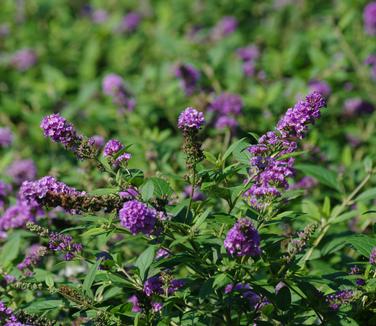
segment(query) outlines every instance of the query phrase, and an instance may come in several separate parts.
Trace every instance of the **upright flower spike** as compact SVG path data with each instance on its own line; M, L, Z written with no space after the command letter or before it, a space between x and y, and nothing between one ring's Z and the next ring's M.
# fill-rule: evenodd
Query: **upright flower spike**
M224 241L224 246L228 253L233 256L257 256L261 253L260 248L260 237L257 231L250 220L246 218L240 218L235 224L228 232Z
M368 3L364 9L363 15L365 30L367 34L372 35L376 35L376 0L372 2Z
M237 27L238 23L235 17L231 16L224 16L213 28L211 34L212 39L217 41L235 32Z
M203 153L201 149L201 142L198 136L198 132L205 123L205 119L203 113L198 111L192 107L188 107L179 115L178 122L178 128L182 130L184 139L183 150L187 156L186 163L188 170L192 170L197 163L203 159Z
M13 138L13 137L12 133L10 129L5 127L1 127L0 130L0 148L4 148L8 147L12 144Z
M113 74L107 74L103 80L102 85L102 89L104 94L112 98L114 104L118 106L120 110L133 111L134 107L135 109L136 102L127 89L123 80L119 75Z
M326 104L324 97L317 92L313 92L302 101L298 102L294 107L287 110L286 114L282 117L278 123L275 131L270 131L260 137L257 145L251 145L248 149L252 156L250 163L251 167L250 172L251 178L253 182L252 186L245 192L245 196L248 197L251 205L259 209L263 209L275 199L281 196L281 190L289 188L287 179L294 175L294 158L283 159L282 156L293 152L297 149L297 145L296 141L304 137L308 129L309 125L314 123L320 116L320 111Z
M157 219L157 212L153 209L149 208L147 205L136 200L132 200L127 202L126 202L120 210L119 213L120 224L127 229L134 235L140 232L147 235L151 234L154 229Z
M14 54L11 59L11 65L15 68L20 71L25 71L29 69L36 64L37 60L37 56L34 50L30 49L21 49Z

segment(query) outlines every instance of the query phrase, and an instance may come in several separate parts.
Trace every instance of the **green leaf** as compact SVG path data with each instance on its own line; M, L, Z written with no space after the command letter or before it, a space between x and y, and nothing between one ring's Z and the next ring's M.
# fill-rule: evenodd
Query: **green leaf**
M348 238L347 237L347 242L354 247L357 252L362 255L368 258L371 252L372 248L376 246L376 239L365 235L355 235Z
M141 190L141 194L143 199L146 201L150 200L152 198L154 191L154 184L151 180L147 180L146 183L143 184L140 190Z
M47 274L45 277L45 282L48 287L51 288L54 286L54 282L53 278L51 274Z
M83 289L84 291L88 296L92 298L93 296L93 294L91 290L91 287L95 279L95 276L97 272L99 266L102 260L103 259L98 259L90 268L87 275L86 276L83 283Z
M149 200L154 196L158 198L165 198L169 196L174 192L168 183L168 182L163 179L155 177L152 177L147 180L144 184L141 189L141 193L144 200Z
M88 194L95 196L100 196L112 194L116 193L115 194L119 192L119 188L115 187L117 188L101 188L94 190Z
M144 281L147 275L149 268L152 263L154 259L155 253L155 246L150 246L139 256L135 263L135 266L138 267L140 274L141 279Z
M287 286L283 286L278 292L278 293L276 296L276 303L277 307L284 311L290 308L291 302L291 295L290 290Z
M231 146L227 149L222 158L223 161L225 161L235 150L236 149L240 147L240 149L245 149L245 148L250 145L246 142L246 138L243 138L241 139L230 145Z
M376 198L376 187L367 190L358 195L355 199L355 201L365 201L369 200L374 199Z
M311 176L315 178L320 182L338 191L339 191L339 188L337 180L337 174L334 172L327 169L323 167L314 165L306 164L299 164L295 166L296 169L301 171L305 174Z
M31 314L35 314L50 310L57 309L64 307L64 304L62 300L44 300L46 299L38 301L34 301L27 307L23 309L27 312Z
M20 247L21 238L20 235L15 235L14 237L10 238L2 248L0 254L0 266L4 266L15 259L18 255Z
M97 235L106 233L109 231L107 230L106 230L101 227L96 227L98 228L93 228L88 230L80 235L83 237L88 237Z

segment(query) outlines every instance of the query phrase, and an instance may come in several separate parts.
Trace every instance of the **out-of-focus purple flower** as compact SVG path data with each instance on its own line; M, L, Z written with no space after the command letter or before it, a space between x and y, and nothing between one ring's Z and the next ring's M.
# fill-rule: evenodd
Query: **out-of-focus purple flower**
M252 61L246 61L248 62L244 62L242 66L243 68L243 72L245 76L250 77L254 76L256 71L256 67L254 62Z
M347 133L346 134L346 139L350 146L354 148L355 148L361 145L362 144L362 140L358 137L354 135Z
M74 127L74 126L59 114L51 114L51 115L44 117L41 122L40 126L42 129L45 136L49 138L56 143L60 143L66 147L74 149L81 140L81 136L78 136Z
M133 305L132 308L132 312L133 312L137 313L142 311L139 301L138 297L136 295L132 295L128 300L128 302L129 302Z
M161 277L159 276L153 276L155 277L151 277L145 281L143 290L146 296L150 296L155 295L153 294L159 295L163 294L163 281Z
M151 303L152 309L154 312L158 312L162 310L163 308L163 303L161 302L153 302Z
M238 125L238 123L234 118L226 116L221 116L216 120L215 127L218 129L224 129L229 128L227 129L235 130Z
M373 112L374 110L374 106L370 103L361 99L362 98L350 98L345 101L344 106L344 115L347 117L351 117L355 116L359 114L369 114Z
M135 12L131 12L126 15L123 18L121 22L118 27L118 31L121 32L132 32L136 30L139 25L141 20L141 16L139 13Z
M30 267L33 266L37 265L41 259L47 252L47 248L43 246L38 244L34 244L29 248L23 261L17 265L17 268L22 271L30 275Z
M115 139L110 139L106 144L104 148L103 155L106 157L111 157L115 155L124 148L124 146L119 140Z
M12 133L10 129L5 127L0 127L0 149L1 147L5 148L8 147L12 144L13 138L13 137Z
M237 49L236 54L237 52L238 57L245 62L250 61L256 60L258 58L260 54L260 50L259 49L256 45L249 45L249 46Z
M88 141L89 145L93 146L98 149L102 148L104 145L105 141L103 136L97 135L93 135L95 136L90 137Z
M73 243L73 239L70 235L57 233L54 232L49 235L49 241L48 248L53 251L58 252L63 252L64 254L64 260L69 261L71 260L78 254L82 251L82 245L78 243Z
M0 219L0 230L5 231L16 228L21 228L25 226L27 222L34 222L36 213L33 206L20 201L6 209L4 213Z
M4 274L4 279L6 283L6 284L10 284L15 282L17 280L16 277L10 274L6 274L5 276Z
M357 286L364 286L366 284L365 280L359 278L358 280L357 278L355 282Z
M198 187L195 187L193 194L192 200L195 201L202 201L206 199L206 196L201 192L200 192ZM187 199L188 198L191 196L192 192L192 185L187 185L184 189L184 195Z
M140 232L148 235L153 231L156 221L156 216L157 214L155 210L148 207L147 205L136 200L132 200L125 203L119 213L120 224L124 227L128 229L132 234L136 234Z
M170 252L167 249L161 248L156 252L155 259L157 260L166 258L170 256Z
M200 129L202 125L206 124L205 123L205 119L203 113L191 107L189 107L183 111L179 116L178 121L178 125L179 129L187 130L192 129Z
M139 196L139 192L133 187L126 188L128 189L119 192L119 196L123 199L128 200L137 198Z
M36 167L32 159L28 159L26 160L17 160L15 161L8 167L7 172L8 175L13 178L13 182L18 185L22 184L23 181L27 181L34 180L36 176L37 172Z
M168 288L168 294L171 295L180 289L185 285L185 281L183 280L179 280L175 279L170 281Z
M309 176L305 176L297 182L291 185L290 188L291 189L300 189L307 190L311 189L317 185L317 180Z
M18 321L17 317L14 314L12 309L7 307L4 303L5 302L0 301L0 313L1 321L4 322L4 326L27 326Z
M308 84L310 92L317 92L321 94L326 97L328 97L331 93L331 88L329 84L325 81L315 80L311 80Z
M106 10L102 9L97 9L92 12L91 17L92 21L97 24L101 24L107 21L108 19L108 14Z
M236 94L226 92L215 98L210 107L211 110L221 115L238 115L241 113L243 106L243 102L240 96Z
M231 284L226 285L225 290L225 294L230 294L235 292L239 294L241 298L247 300L251 308L253 308L257 307L258 309L265 305L269 303L267 300L261 298L258 294L254 292L251 286L247 283L243 284L244 283L239 283L235 285Z
M376 247L374 247L371 252L369 260L369 263L373 265L376 265Z
M11 185L7 184L4 182L0 180L0 209L4 207L5 200L8 195L9 195L12 190L12 189Z
M125 86L123 79L119 75L113 74L107 74L103 80L102 85L102 89L104 94L108 96L112 97L113 103L117 105L121 109L123 109L127 111L131 111L135 108L136 102L135 100Z
M354 294L353 291L349 290L343 290L337 292L333 294L331 294L326 297L326 301L329 305L330 308L334 310L338 310L341 305L345 304L350 303L353 298Z
M240 218L236 223L228 232L224 241L224 246L229 254L233 256L257 256L261 253L260 246L260 237L257 231L254 227L249 219L245 218Z
M182 88L187 96L189 96L193 94L197 89L197 85L200 78L200 73L196 68L189 64L180 64L176 66L175 71L175 76L180 79L180 83Z
M372 35L376 35L376 0L372 2L368 3L364 9L363 15L365 30L367 34Z
M376 55L375 54L368 56L369 57L365 60L365 64L370 65L371 67L371 72L372 78L376 80Z
M37 60L37 56L34 50L30 49L22 49L13 54L13 55L11 59L11 65L20 71L25 71L32 67L32 66L36 64Z
M215 40L219 40L235 32L237 27L238 23L235 17L231 16L224 16L213 28L211 33L211 37Z
M10 34L10 29L8 24L5 23L0 25L0 38L4 38Z

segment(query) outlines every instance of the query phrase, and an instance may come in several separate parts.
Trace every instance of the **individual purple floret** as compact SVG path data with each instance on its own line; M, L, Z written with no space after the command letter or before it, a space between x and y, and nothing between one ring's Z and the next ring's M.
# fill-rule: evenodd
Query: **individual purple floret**
M105 142L104 137L99 135L95 135L91 137L88 140L89 145L93 146L98 149L102 148L104 146Z
M125 203L122 208L119 212L120 224L124 227L128 229L134 235L140 232L149 235L153 231L157 218L156 219L157 213L154 209L149 208L147 205L136 200L132 200Z
M0 130L0 149L1 147L4 148L8 147L12 144L13 138L13 137L12 133L10 129L5 127L1 127Z
M232 16L225 16L213 27L211 35L214 40L219 40L235 32L236 29L238 24L236 18Z
M10 193L12 190L12 189L11 185L7 184L4 182L0 180L0 209L4 207L5 202L6 198Z
M231 115L235 115L235 116L240 114L242 110L243 104L242 98L239 95L231 93L226 92L215 98L210 107L211 110L214 111L220 115L225 115L223 116Z
M138 297L136 295L132 295L128 300L128 302L129 302L133 305L132 308L132 312L133 312L137 313L142 311L139 301Z
M46 255L47 251L47 248L43 246L38 244L34 244L29 248L23 261L17 265L18 269L25 272L29 275L31 274L30 271L30 267L33 266L37 265L42 258L42 257Z
M185 281L183 280L179 280L175 279L170 281L168 288L168 294L171 295L180 289L185 285Z
M45 136L49 138L56 143L60 143L66 147L74 149L81 141L81 136L78 136L74 127L74 126L59 114L51 114L51 115L44 117L40 125L42 129Z
M34 222L37 212L35 210L33 205L26 204L25 202L20 201L15 204L7 208L4 213L0 218L0 230L5 231L17 228L21 228L25 226L27 222Z
M25 160L16 160L8 167L7 172L8 175L13 178L13 182L18 185L22 184L23 181L27 181L34 180L37 174L37 170L33 160L29 159Z
M102 85L103 93L108 96L112 97L113 103L117 105L120 109L124 109L127 111L131 111L135 108L136 102L135 100L125 86L123 79L119 75L113 74L107 74L103 80Z
M183 111L179 116L178 121L178 126L180 129L187 130L192 130L196 129L196 130L200 129L202 125L204 125L205 121L204 114L201 112L191 107L189 107Z
M104 148L103 155L106 157L111 157L115 155L121 150L125 147L124 146L119 140L115 139L110 139L106 144Z
M197 89L197 85L200 78L200 73L196 68L191 65L187 64L179 64L175 69L175 76L180 79L181 86L187 96L189 96L193 94Z
M369 114L373 112L374 110L374 106L370 103L361 99L362 98L355 97L357 98L353 98L347 99L344 103L344 115L347 117L351 117L362 114Z
M129 200L134 199L138 197L140 195L137 189L133 187L130 187L126 189L120 192L119 191L119 195L122 199Z
M367 34L372 35L376 35L376 0L372 2L368 3L364 9L363 15L365 30Z
M195 201L202 201L206 199L206 196L201 192L200 192L198 187L195 187L193 194L192 200ZM191 197L192 193L192 185L187 185L184 189L184 196L187 198Z
M236 223L228 232L224 241L224 246L229 254L233 256L257 256L261 253L260 246L260 237L257 231L250 220L246 218L240 218Z
M151 306L153 311L156 312L158 312L162 310L163 308L163 303L161 302L151 302Z
M326 301L329 305L330 308L334 310L338 310L341 305L350 303L353 298L354 294L353 291L349 290L343 290L337 292L333 294L331 294L326 297Z
M131 32L135 31L140 23L141 19L141 15L139 13L135 12L131 12L126 15L123 18L119 26L118 27L118 31L121 32Z
M46 176L36 181L27 181L23 182L19 192L19 196L21 200L30 203L38 202L42 199L46 197L47 193L51 193L60 195L71 196L85 196L86 194L85 192L81 192L73 188L68 186L62 182L57 181L56 179L50 176Z
M67 262L68 261L72 260L76 255L82 251L82 245L78 243L73 243L73 238L69 235L57 233L51 233L49 236L49 246L48 244L49 249L58 252L63 252L64 254L64 258Z
M163 294L163 281L161 277L159 276L155 276L149 278L145 281L143 290L146 296L159 295Z
M126 164L131 158L131 154L129 153L124 153L122 154L118 157L116 159L114 163L115 166L119 166L121 164Z
M157 260L167 258L171 255L169 251L167 249L161 248L156 252L155 259Z
M329 96L331 92L331 88L329 84L325 81L315 80L311 80L308 84L310 92L317 92L321 94L326 97L328 97Z
M13 55L11 59L11 65L20 71L25 71L32 67L32 66L36 64L37 60L37 56L35 52L31 49L22 49L13 54Z
M375 265L376 265L376 247L373 247L373 248L370 255L369 262L370 264Z

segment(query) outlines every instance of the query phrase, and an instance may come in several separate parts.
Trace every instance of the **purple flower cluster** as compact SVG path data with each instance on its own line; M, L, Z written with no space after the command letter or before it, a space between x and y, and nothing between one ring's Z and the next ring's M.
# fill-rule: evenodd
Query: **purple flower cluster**
M291 189L298 189L309 190L316 186L318 184L317 180L309 176L305 176L297 182L291 185L290 188Z
M372 2L368 3L364 9L363 15L365 30L367 34L372 35L376 35L376 0Z
M240 218L236 223L228 232L224 241L224 246L228 253L233 256L257 256L261 253L260 246L260 237L257 231L250 220L246 218Z
M140 195L137 189L133 187L130 187L126 189L120 192L119 191L119 195L122 199L126 200L129 200L137 198Z
M85 196L86 194L85 192L81 192L73 188L68 186L62 182L57 181L54 177L50 176L46 176L36 181L24 181L21 186L19 193L20 199L28 203L38 203L40 199L45 198L48 193L70 196Z
M375 54L368 56L369 57L365 60L365 64L370 65L371 67L371 74L373 79L376 80L376 55Z
M10 129L5 127L1 127L0 130L0 149L1 147L5 148L8 147L12 144L13 138L13 137L12 133Z
M212 39L217 41L235 32L237 27L238 23L235 17L231 16L224 16L213 28L211 34Z
M40 212L37 210L36 212L34 205L30 205L22 201L18 201L17 203L7 208L3 214L0 219L0 231L5 231L16 228L20 228L25 226L27 222L34 222L36 215Z
M13 54L13 55L11 59L11 65L20 71L25 71L32 67L32 66L36 64L37 60L37 56L34 50L30 49L22 49Z
M139 25L141 20L141 16L139 13L135 12L131 12L126 15L123 18L119 26L118 27L118 32L130 32L128 33L135 31Z
M237 53L238 57L242 60L243 64L243 72L245 76L250 77L254 75L255 75L256 69L256 61L258 58L260 54L259 48L255 45L249 45L249 46L242 48L238 48Z
M198 187L195 187L193 194L192 200L195 201L202 201L206 199L206 196L201 192L200 192ZM189 185L184 188L184 195L187 199L188 198L191 196L192 192L192 185Z
M53 251L59 252L63 252L64 254L64 258L67 262L68 261L72 260L76 255L82 251L82 245L78 243L74 243L72 238L70 235L55 233L51 233L49 236L49 241L48 248Z
M140 232L149 235L153 230L157 220L157 214L156 210L148 207L147 205L136 200L133 200L126 202L120 210L119 213L120 224L127 229L134 235Z
M205 120L204 115L203 113L191 107L187 107L179 116L178 121L178 125L179 129L186 130L197 130L201 128L201 126L205 124Z
M167 258L171 255L169 251L167 249L161 248L156 252L155 259L157 260Z
M138 313L143 311L142 304L139 299L137 295L132 295L128 300L132 305L132 312ZM150 303L151 309L155 312L159 312L163 307L163 303L158 301L151 301Z
M254 292L250 285L248 283L242 284L244 283L239 283L235 285L234 284L230 284L226 285L225 289L225 293L228 294L235 292L239 293L241 298L247 300L251 308L255 308L257 307L259 309L269 303L266 299L262 299L261 296Z
M217 114L216 121L216 128L222 129L227 128L233 129L237 127L237 122L234 117L239 115L242 111L243 103L241 97L235 94L225 92L214 99L209 109L213 111Z
M124 148L124 146L119 140L115 139L111 139L105 144L103 154L106 157L111 157L115 155Z
M98 9L93 11L92 10L91 17L92 21L96 24L101 24L107 21L108 19L108 14L106 10L102 9Z
M104 146L105 142L104 137L99 135L94 135L88 139L88 143L89 145L94 147L98 149L102 148Z
M5 323L2 325L7 326L28 326L19 322L17 318L14 314L12 309L7 307L4 303L5 302L0 301L0 321Z
M119 75L113 74L107 74L103 80L102 85L102 89L104 94L112 98L114 104L118 106L122 110L132 111L135 107L136 103L135 99L131 96L130 92L126 88L123 79Z
M315 80L311 80L308 84L310 92L317 92L321 94L326 97L328 97L329 96L331 92L331 88L329 84L325 81Z
M32 275L32 272L30 271L30 267L37 265L42 258L42 257L46 255L47 249L47 248L43 246L38 244L34 244L29 248L23 261L17 265L17 268L25 273L30 276Z
M265 205L281 195L280 189L286 189L289 187L287 179L294 174L293 166L294 162L294 158L281 159L281 156L294 152L297 147L296 140L304 137L309 125L314 123L320 116L320 109L326 105L324 97L320 94L315 92L306 97L304 101L300 101L292 108L288 109L286 113L279 121L276 128L278 130L268 132L259 138L258 144L250 146L248 150L251 154L251 168L250 172L254 182L250 189L246 191L245 196L249 198L251 205L257 208L262 209Z
M376 247L374 247L371 252L369 259L369 263L373 265L376 265Z
M362 98L355 97L357 98L351 98L347 99L344 103L344 116L348 118L363 114L369 114L373 112L374 110L374 106L370 103L361 99Z
M51 115L44 117L41 122L40 126L42 129L45 136L49 138L53 141L57 143L61 143L63 145L68 148L73 148L81 141L82 137L77 135L76 131L73 125L64 118L58 114L51 114Z
M328 303L330 308L334 310L338 310L341 305L350 303L353 298L354 294L353 291L349 290L343 290L327 296L326 299L327 303Z
M200 73L196 68L189 64L179 64L175 69L175 76L180 79L181 86L187 96L189 96L193 94L197 89L197 85L200 78Z
M16 160L8 167L7 172L8 175L13 178L13 182L18 185L22 184L23 181L27 181L34 180L37 174L37 170L35 165L33 161L30 159L26 159L28 160Z
M4 207L6 197L9 195L12 189L11 185L7 184L0 180L0 209Z
M143 292L144 290L145 295L149 297L153 295L161 295L164 293L163 286L165 285L161 276L155 276L145 280ZM168 295L171 295L177 291L184 286L185 282L182 280L172 280L168 283L167 290Z

